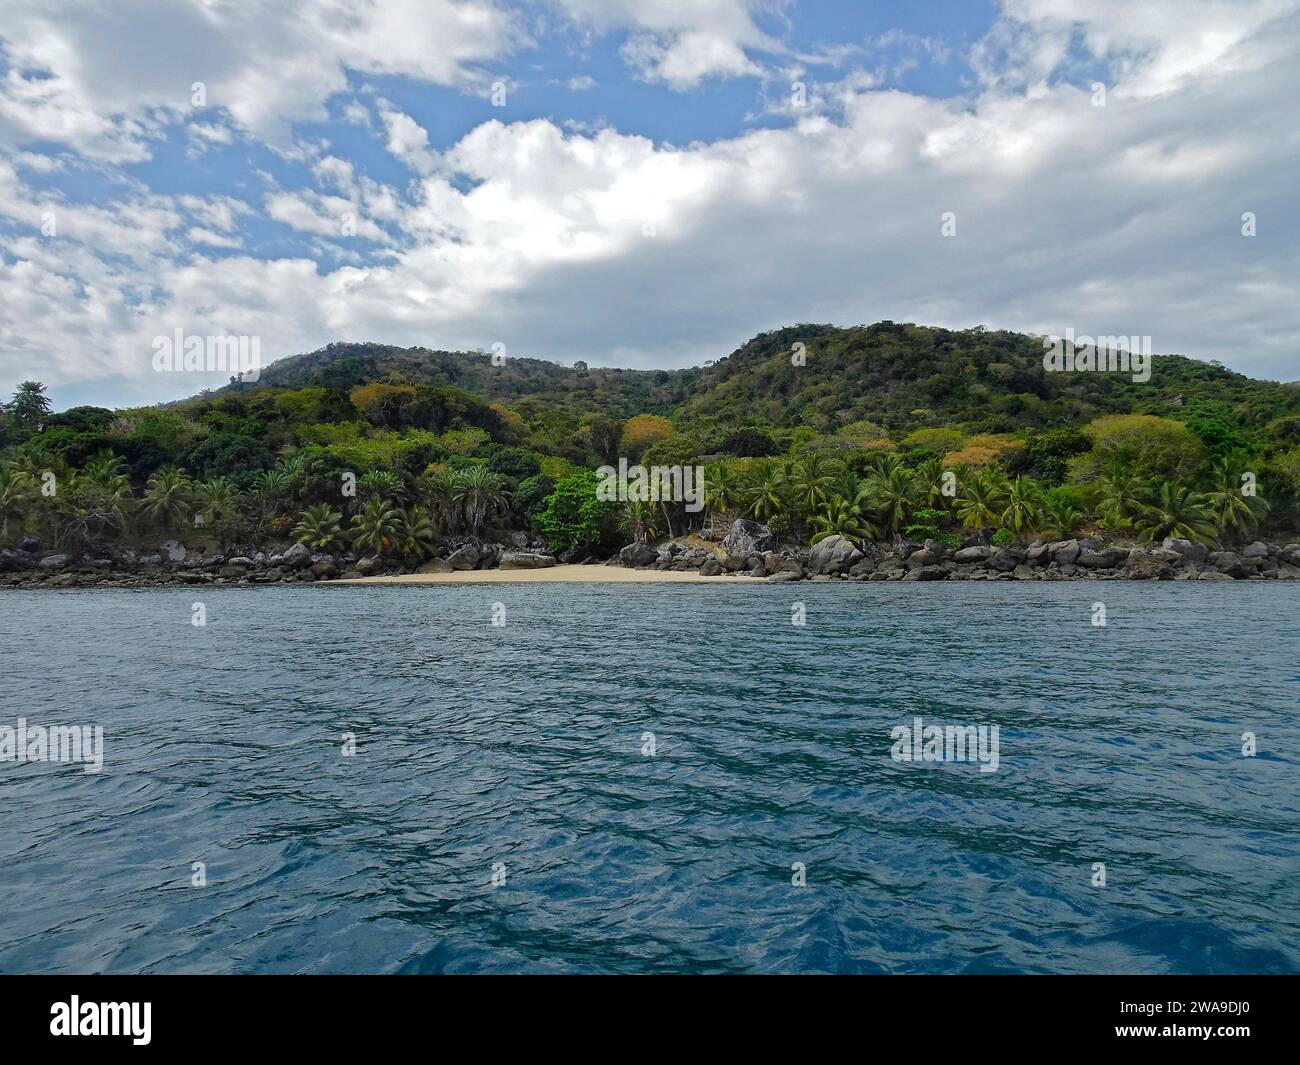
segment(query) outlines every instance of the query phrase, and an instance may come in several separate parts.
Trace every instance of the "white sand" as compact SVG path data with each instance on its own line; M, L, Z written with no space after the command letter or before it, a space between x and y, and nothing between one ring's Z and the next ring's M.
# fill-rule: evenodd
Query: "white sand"
M649 569L631 569L619 566L595 565L557 565L549 568L527 569L458 571L450 573L410 574L321 582L325 585L420 584L464 584L584 582L597 583L697 583L701 582L731 584L738 583L754 584L765 583L766 578L739 576L704 577L693 571L665 571Z

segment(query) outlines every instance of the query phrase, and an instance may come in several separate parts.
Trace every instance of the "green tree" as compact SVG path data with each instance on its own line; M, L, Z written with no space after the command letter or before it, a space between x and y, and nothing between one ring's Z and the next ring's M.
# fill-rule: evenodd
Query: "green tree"
M400 512L396 524L395 542L400 552L407 557L427 558L432 552L436 539L436 535L428 511L420 505L415 505Z
M1077 492L1067 487L1059 486L1047 490L1043 495L1040 507L1040 532L1051 540L1065 540L1073 537L1083 525L1084 517Z
M1010 481L1006 487L1006 504L1000 519L1001 526L1013 532L1017 538L1023 538L1038 525L1043 492L1038 483L1028 476L1019 476Z
M814 534L810 542L814 544L833 535L840 535L852 541L860 541L875 538L879 532L863 514L858 504L837 495L824 502L820 511L813 518Z
M386 554L393 546L397 536L400 513L388 500L375 499L370 501L352 520L351 533L354 545L360 550L371 549L377 554Z
M1256 528L1269 509L1269 504L1258 492L1254 476L1247 468L1251 461L1244 451L1237 450L1219 457L1212 464L1210 476L1211 489L1207 498L1220 532L1232 535L1244 535Z
M10 403L6 405L5 410L11 420L20 430L30 433L38 431L51 412L51 404L46 394L46 386L39 382L28 380L19 384Z
M191 483L182 470L173 465L161 468L149 477L142 500L142 513L165 529L177 528L186 520L190 512L189 492Z
M859 501L869 506L875 514L882 529L891 535L897 535L909 521L916 504L916 484L914 472L901 464L886 463L878 467L876 472L866 478L859 494Z
M453 493L463 510L471 533L476 535L485 521L505 504L506 496L502 477L482 466L471 466L456 472Z
M607 537L615 527L618 503L599 500L597 493L601 479L592 471L581 472L558 480L542 511L538 516L537 523L553 550L593 547Z
M965 477L960 489L961 494L956 498L956 514L965 527L978 530L997 525L1006 508L1008 495L1006 481L994 468L986 468Z
M1169 537L1181 538L1212 545L1215 541L1215 516L1208 496L1168 481L1162 484L1158 502L1144 507L1135 522L1143 542L1150 542Z
M294 538L313 550L327 550L343 541L342 514L325 503L318 503L307 507L293 531Z
M3 468L0 472L0 540L7 539L9 532L9 522L13 519L22 517L30 500L31 480L24 474Z

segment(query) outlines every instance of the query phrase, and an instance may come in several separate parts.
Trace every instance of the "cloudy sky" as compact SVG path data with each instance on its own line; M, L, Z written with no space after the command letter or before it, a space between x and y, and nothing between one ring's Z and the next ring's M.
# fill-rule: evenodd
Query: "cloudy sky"
M1151 335L1154 349L1214 359L1256 376L1297 379L1300 329L1300 0L520 0L0 0L0 393L29 376L47 382L57 405L151 403L195 393L199 382L152 370L153 338L161 334L260 336L265 361L344 339L469 349L639 367L684 366L725 354L759 331L803 321L849 324L885 319L1042 332ZM1243 213L1253 213L1257 235L1243 236Z

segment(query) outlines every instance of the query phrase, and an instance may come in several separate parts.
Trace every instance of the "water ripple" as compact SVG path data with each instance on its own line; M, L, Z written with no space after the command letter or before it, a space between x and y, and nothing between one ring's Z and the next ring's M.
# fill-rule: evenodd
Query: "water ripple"
M8 592L0 599L0 637L6 650L2 723L102 724L108 753L101 775L64 765L0 763L0 970L74 972L1008 972L1292 972L1300 970L1299 591L1294 585L958 584L945 585L555 586L203 589L209 625L190 625L192 591ZM889 730L918 716L935 723L999 725L1001 767L991 774L968 764L903 764L891 760ZM1107 627L1089 624L1094 600L1107 603ZM191 887L191 863L206 863L207 887ZM491 626L492 603L505 603L508 624ZM1106 863L1107 887L1093 887L1093 862ZM1257 735L1258 755L1241 756L1245 731ZM807 887L791 885L794 862L807 867ZM793 603L805 604L807 625L791 625ZM341 755L345 732L356 735L356 756ZM654 733L655 756L642 754L643 733Z

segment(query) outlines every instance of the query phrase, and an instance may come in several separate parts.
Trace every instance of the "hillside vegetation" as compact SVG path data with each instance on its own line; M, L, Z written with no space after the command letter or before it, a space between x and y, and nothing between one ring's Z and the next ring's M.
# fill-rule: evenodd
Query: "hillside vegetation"
M179 404L114 411L90 406L52 413L39 383L22 385L0 420L0 544L27 533L66 550L182 533L197 526L226 543L299 539L320 549L345 543L414 560L448 537L481 535L491 528L528 528L560 548L612 547L742 515L761 518L787 539L937 537L953 540L974 530L1004 540L1100 531L1141 540L1171 534L1209 542L1296 529L1300 463L1300 387L1251 379L1217 365L1173 355L1155 357L1150 381L1139 384L1123 373L1045 372L1042 338L982 329L955 331L884 322L862 327L799 325L757 336L732 354L693 369L641 371L556 363L370 344L335 344L267 366L256 383L238 382ZM708 509L697 515L670 501L611 503L596 498L594 468L623 458L648 465L705 464Z

